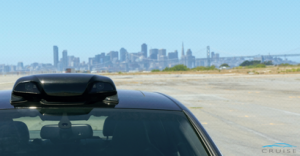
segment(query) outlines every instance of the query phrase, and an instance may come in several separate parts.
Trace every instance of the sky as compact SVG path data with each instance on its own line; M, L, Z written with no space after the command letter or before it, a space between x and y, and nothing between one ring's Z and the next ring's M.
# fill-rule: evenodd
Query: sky
M0 64L16 64L21 60L26 65L34 62L45 63L53 63L53 46L58 45L60 59L63 50L68 50L68 55L80 57L81 61L87 61L89 57L92 57L103 52L118 51L123 47L129 52L139 52L143 43L147 44L149 48L163 48L170 52L177 50L181 53L181 46L183 41L185 50L190 49L196 57L205 57L205 47L210 45L211 51L219 52L221 56L240 56L244 55L300 53L300 0L245 0L241 1L233 0L209 0L205 1L199 0L146 0L111 0L107 1L93 0L48 0L43 1L37 0L11 0L7 1L3 0L0 3Z

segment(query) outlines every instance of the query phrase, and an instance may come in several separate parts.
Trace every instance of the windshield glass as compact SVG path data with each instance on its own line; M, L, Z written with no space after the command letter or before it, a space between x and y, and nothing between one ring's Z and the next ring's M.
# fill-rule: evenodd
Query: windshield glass
M71 108L67 109L26 109L0 110L0 155L32 155L36 154L43 155L134 155L178 155L182 156L199 155L207 155L206 151L194 130L183 112L175 111L142 110L102 109L94 109Z

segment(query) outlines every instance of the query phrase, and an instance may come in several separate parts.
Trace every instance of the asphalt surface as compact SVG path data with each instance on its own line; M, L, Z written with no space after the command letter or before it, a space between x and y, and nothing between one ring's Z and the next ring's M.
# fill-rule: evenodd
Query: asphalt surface
M160 75L121 75L109 75L114 81L118 89L126 89L147 91L164 93L176 98L188 107L196 116L206 129L221 151L223 155L294 155L300 155L300 75L238 75L234 74L220 75L186 75L182 74L176 75L172 74ZM0 90L4 90L11 89L18 76L0 76ZM263 148L262 146L275 144L273 143L285 143L298 147L270 148Z

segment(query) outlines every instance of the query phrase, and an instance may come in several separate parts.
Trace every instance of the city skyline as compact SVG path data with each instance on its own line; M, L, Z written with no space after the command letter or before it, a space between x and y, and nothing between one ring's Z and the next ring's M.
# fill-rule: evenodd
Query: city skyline
M211 50L217 53L222 53L223 55L224 56L229 57L236 56L240 56L259 55L266 55L271 54L271 55L290 54L300 54L300 47L296 48L290 48L282 52L277 53L273 53L269 52L261 53L257 54L253 52L252 54L238 55L240 54L234 55L236 54L221 51L217 50ZM207 57L206 48L208 46L204 46L199 50L195 50L194 55L198 58L203 58ZM24 64L28 64L33 63L31 62L22 60L20 60L15 63L13 63L15 62L9 63L0 62L0 64L4 64L11 65L15 64L18 62L23 62ZM136 51L128 51L127 48L123 47L122 47L118 50L110 50L104 53L108 53L111 51L119 51L123 48L126 49L127 52L133 53L138 52L142 52L142 50L141 49ZM53 64L53 60L48 61L50 59L47 59L47 61L33 61L33 62L38 63L49 63ZM149 48L148 44L147 47L148 51L147 54L150 55L150 49L166 49L168 51L166 48L152 48L155 46L150 46L151 48ZM90 56L88 55L84 55L86 56L84 57L88 59L84 59L81 58L82 61L88 62ZM298 62L300 62L300 57L298 58L289 58L292 60ZM102 53L105 51L98 50L96 51L102 51L100 52L96 52L90 55L97 55L98 53ZM178 53L178 57L181 58L182 52L181 46L180 50L180 53ZM174 48L174 50L169 50L169 52L171 52L178 51L178 50ZM66 49L73 49L71 48L63 48L64 50L68 51L70 51ZM58 50L58 55L60 55L59 52ZM182 44L185 42L181 42ZM189 48L187 49L191 49L193 48ZM73 53L73 55L77 55L75 54ZM49 54L50 53L46 54L49 55ZM51 56L52 58L54 57L52 56ZM137 49L139 48L134 48Z
M122 61L121 56L122 50L128 53L133 53L135 54L143 52L143 45L146 50L146 54L144 51L144 55L147 55L150 60L151 56L151 50L157 51L153 53L158 54L160 50L164 50L166 52L164 52L166 56L170 53L172 53L177 52L178 58L182 59L182 54L185 54L189 50L191 50L191 48L184 49L184 42L182 42L181 47L180 53L178 53L178 50L168 51L167 49L163 48L146 48L149 46L145 43L142 44L141 47L140 51L128 51L126 48L122 47L118 50L111 50L107 52L102 52L98 53L97 52L95 56L101 53L103 53L107 54L113 51L117 52L118 54L118 60ZM59 49L57 45L53 45L53 57L52 55L53 60L48 62L41 62L37 61L31 62L26 64L36 63L53 64L55 67L59 61L59 59L63 59L63 53L65 53L65 55L64 59L66 60L68 55L68 48L61 48L64 49L59 51ZM251 56L269 55L274 55L293 54L300 54L300 48L296 48L296 49L289 50L283 53L277 54L268 53L260 54L255 54ZM195 52L193 53L196 58L207 58L208 56L207 47L211 46L207 46L200 51L197 53L201 52L203 57L197 57L195 56ZM223 57L232 57L236 56L238 57L249 56L251 55L226 55L226 52L224 56L222 53ZM89 60L90 56L85 56L89 58L86 60L81 59L81 61L88 62L89 62ZM209 48L209 51L215 53L219 53ZM17 61L25 64L23 60ZM12 65L16 63L10 63L5 65ZM157 59L157 57L155 57L151 59ZM0 64L4 64L6 63L2 63L0 61ZM69 56L74 56L74 54L73 54Z
M34 62L27 65L22 62L18 62L17 65L10 65L0 64L0 73L5 74L5 73L32 72L63 72L68 69L73 68L72 70L80 71L103 72L125 72L148 71L155 69L163 70L167 67L172 67L176 65L182 64L190 68L194 68L200 66L204 66L208 67L213 66L218 67L225 63L231 67L235 67L247 60L254 60L264 62L270 62L275 65L285 63L295 64L296 63L286 58L289 57L300 57L300 53L296 54L290 54L272 55L268 54L260 55L238 56L229 57L223 56L218 53L213 51L210 46L206 46L206 57L199 58L195 56L190 48L185 48L182 41L181 53L180 57L177 50L173 51L168 51L163 48L150 48L148 51L148 45L145 43L141 44L140 51L134 52L129 52L123 47L118 51L112 51L99 53L93 56L89 56L88 61L83 61L81 58L69 53L66 49L60 51L59 46L55 45L53 47L53 63L42 63Z
M14 62L10 63L4 63L0 62L0 66L2 64L9 65L13 65L19 62L22 62L23 64L40 63L49 64L49 63L54 65L55 66L54 60L60 61L59 60L60 56L63 51L67 52L68 51L67 49L69 48L63 48L64 50L59 51L57 45L54 45L53 48L53 54L56 50L58 55L55 59L55 55L51 55L53 59L47 62L37 61L30 62L28 63L23 63L27 61L20 60L15 63ZM276 53L265 53L259 54L239 55L235 55L228 53L223 53L218 51L212 50L211 51L215 53L222 53L223 56L228 57L240 56L239 57L254 55L252 56L267 55L273 55L292 54L300 54L300 47L298 48L293 49L289 50L286 50L285 52L274 54ZM143 43L141 46L141 47L140 51L128 51L126 48L122 47L118 50L110 50L107 52L102 51L104 52L95 53L95 55L102 53L106 53L106 54L112 51L117 51L119 54L119 58L117 59L121 59L121 51L122 49L130 53L137 53L142 52L142 48L143 44L145 44L147 49L148 49L147 53L145 54L148 55L150 58L151 52L151 50L157 50L164 49L166 50L166 54L168 53L177 51L178 52L178 50L168 51L167 49L163 48L152 48L147 48L148 47L148 45L144 43ZM207 47L206 45L205 47L200 50L193 53L196 58L206 58L207 56L207 51L206 53ZM179 58L181 58L182 53L184 42L182 42L180 53L178 53L178 59ZM288 59L291 59L293 61L300 62L300 56L299 58L295 57L291 57ZM88 58L86 60L82 59L80 60L83 61L88 62L90 56L84 56ZM186 52L185 50L184 54ZM201 55L198 54L201 53ZM192 48L187 48L190 49ZM202 57L197 57L200 56Z

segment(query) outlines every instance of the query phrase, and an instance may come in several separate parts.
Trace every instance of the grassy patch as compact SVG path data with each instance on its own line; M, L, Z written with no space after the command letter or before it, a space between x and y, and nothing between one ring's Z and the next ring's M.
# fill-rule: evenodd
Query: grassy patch
M215 66L213 65L209 67L199 66L196 67L191 69L193 71L199 71L212 70L217 70Z
M158 69L155 69L151 70L151 72L160 72L160 70Z
M296 66L288 63L281 63L283 64L279 64L278 66L283 67Z

